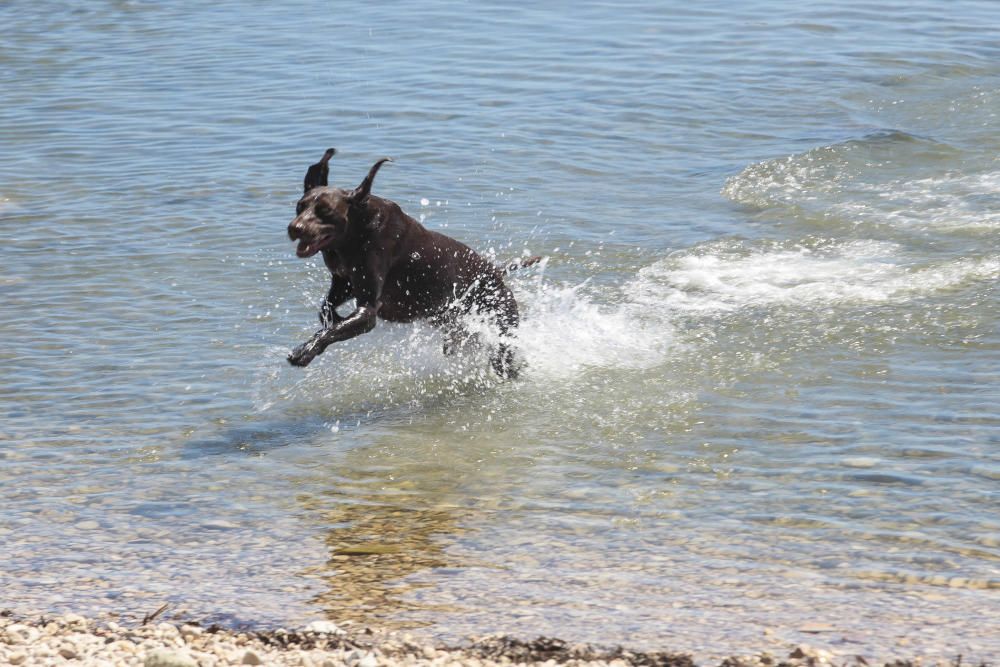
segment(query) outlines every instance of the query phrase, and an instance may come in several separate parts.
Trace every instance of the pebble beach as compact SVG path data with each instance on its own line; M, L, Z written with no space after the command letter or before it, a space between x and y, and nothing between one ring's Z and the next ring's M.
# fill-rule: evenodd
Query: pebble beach
M9 612L0 612L0 665L27 666L66 665L168 667L211 667L231 665L268 665L298 667L390 667L420 665L440 667L490 667L504 665L527 665L549 667L556 665L625 667L631 665L646 667L696 667L691 655L682 651L634 651L615 645L576 644L545 636L526 641L499 634L475 638L460 646L445 646L422 643L405 634L385 633L368 628L349 633L330 621L315 621L300 629L234 630L188 623L156 622L154 618L138 625L126 626L110 620L97 621L72 613L52 617L20 618ZM870 667L874 664L861 656L801 645L792 647L776 646L774 651L726 658L718 662L719 667ZM963 658L922 660L919 656L898 658L878 663L890 667L924 666L959 667Z

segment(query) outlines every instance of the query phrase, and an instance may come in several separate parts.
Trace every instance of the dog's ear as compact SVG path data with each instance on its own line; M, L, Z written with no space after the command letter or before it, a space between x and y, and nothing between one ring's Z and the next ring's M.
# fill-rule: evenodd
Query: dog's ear
M386 162L391 162L392 160L386 157L379 160L371 167L365 178L359 186L353 190L350 196L352 204L357 205L363 205L370 194L371 189L375 176L382 165Z
M331 158L336 152L335 148L330 148L325 151L324 155L319 162L310 166L307 171L304 181L304 195L312 189L316 187L323 187L328 185L328 180L329 168L328 163Z

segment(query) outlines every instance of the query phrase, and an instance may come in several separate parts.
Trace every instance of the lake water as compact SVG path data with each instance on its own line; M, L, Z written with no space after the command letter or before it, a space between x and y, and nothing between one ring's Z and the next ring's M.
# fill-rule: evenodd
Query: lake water
M466 4L442 2L328 3L13 2L0 8L0 606L24 613L71 610L136 618L170 601L169 616L288 627L326 616L450 641L493 631L691 651L703 658L803 641L852 655L1000 656L1000 5L973 1ZM502 260L530 253L548 258L510 281L525 315L518 345L527 368L519 382L498 382L478 356L443 357L439 335L425 325L388 325L330 349L306 370L289 367L284 354L312 332L327 279L320 259L297 260L286 232L306 167L336 145L330 182L353 188L377 157L392 156L373 188L426 223Z

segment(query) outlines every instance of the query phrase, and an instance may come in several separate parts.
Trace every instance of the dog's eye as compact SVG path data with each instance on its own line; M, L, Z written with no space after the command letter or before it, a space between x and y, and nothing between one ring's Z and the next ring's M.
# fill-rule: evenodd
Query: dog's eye
M329 206L323 202L317 202L314 208L316 214L321 220L325 220L331 216L333 212Z
M301 214L306 207L304 203L300 201L300 202L297 203L296 210L296 215L301 215Z

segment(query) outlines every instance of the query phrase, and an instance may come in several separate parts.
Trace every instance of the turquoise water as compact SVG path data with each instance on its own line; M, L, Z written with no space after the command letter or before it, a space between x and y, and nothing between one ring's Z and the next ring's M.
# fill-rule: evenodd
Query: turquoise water
M445 640L496 631L721 654L802 641L850 654L1000 655L1000 296L1000 132L1000 8L994 2L786 2L517 5L430 3L171 6L144 2L30 3L14 0L0 7L0 493L0 606L24 613L60 610L139 617L168 601L177 617L289 627L319 617L401 629ZM500 259L542 253L548 261L511 281L524 315L519 346L529 368L517 383L498 383L478 357L445 358L430 327L389 325L331 349L306 370L288 367L283 355L312 332L327 279L319 259L299 261L286 235L305 168L334 145L331 182L351 188L378 156L393 156L374 188L426 223Z

